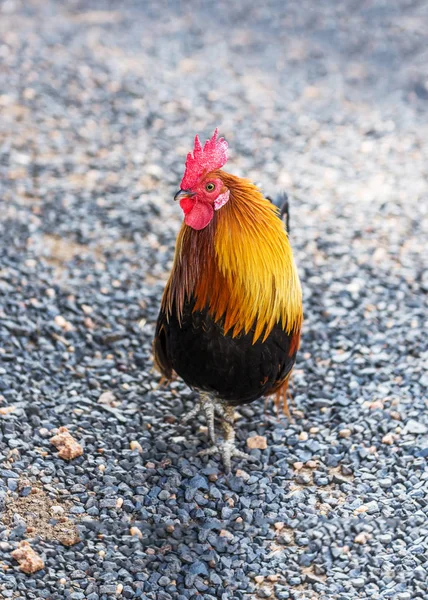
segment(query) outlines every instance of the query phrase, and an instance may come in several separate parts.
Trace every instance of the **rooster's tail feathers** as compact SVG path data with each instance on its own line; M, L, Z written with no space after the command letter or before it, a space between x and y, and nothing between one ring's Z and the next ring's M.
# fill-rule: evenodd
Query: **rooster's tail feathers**
M290 231L289 224L290 217L289 219L289 203L288 196L285 192L281 192L276 196L275 200L267 196L267 199L280 209L280 218L284 221L287 233L291 232Z

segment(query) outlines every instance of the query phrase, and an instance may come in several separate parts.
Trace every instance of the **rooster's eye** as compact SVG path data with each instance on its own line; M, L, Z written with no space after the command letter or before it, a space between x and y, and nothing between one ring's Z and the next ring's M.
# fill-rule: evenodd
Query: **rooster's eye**
M212 192L215 188L215 184L213 183L209 183L206 185L206 189L208 192Z

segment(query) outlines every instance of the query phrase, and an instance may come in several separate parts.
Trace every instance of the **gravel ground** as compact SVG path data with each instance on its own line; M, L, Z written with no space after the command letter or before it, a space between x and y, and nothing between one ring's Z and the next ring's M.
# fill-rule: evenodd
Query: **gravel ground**
M428 595L427 455L427 342L422 330L428 279L423 260L428 191L428 83L426 79L428 12L425 1L268 2L264 7L249 1L187 4L115 2L7 0L0 3L0 477L0 502L4 510L0 532L1 598L91 600L117 598L144 598L154 600L275 598L279 600L372 599L425 600ZM257 180L269 195L285 187L292 200L292 239L303 283L306 318L302 345L294 378L294 423L279 422L261 400L240 411L238 438L241 449L254 434L266 437L267 450L252 450L256 463L235 463L238 470L226 478L218 461L195 457L208 442L203 422L182 427L178 416L193 405L195 395L179 382L160 390L149 352L154 324L182 214L172 200L195 132L208 136L217 124L231 146L230 171ZM25 575L10 554L25 539L44 558L45 570ZM48 440L64 425L83 447L83 456L67 462Z

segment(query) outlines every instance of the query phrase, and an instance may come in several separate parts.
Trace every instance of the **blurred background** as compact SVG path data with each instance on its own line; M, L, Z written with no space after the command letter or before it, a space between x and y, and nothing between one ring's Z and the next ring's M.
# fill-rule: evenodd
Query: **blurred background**
M428 3L424 0L396 0L183 2L0 0L0 360L1 458L12 482L2 495L16 493L10 469L34 483L45 476L45 484L71 494L85 542L63 555L54 540L41 537L35 546L46 556L47 572L36 579L37 597L59 598L71 586L67 573L85 561L96 571L101 551L110 561L104 585L124 583L126 597L176 598L174 590L143 581L141 573L163 571L153 557L168 542L175 557L177 544L188 544L191 557L199 530L187 484L189 476L214 474L194 453L206 434L195 427L169 448L159 435L173 436L179 414L194 403L192 393L179 383L159 392L151 360L151 342L161 295L172 260L175 237L183 217L173 201L195 133L206 139L217 126L230 145L229 172L255 180L269 196L285 188L291 202L291 238L303 284L306 320L294 381L297 424L289 427L264 420L261 407L246 411L239 427L240 443L254 433L268 437L268 450L258 455L264 467L250 491L234 481L239 497L218 474L216 509L223 529L231 526L223 511L226 491L241 511L246 493L263 514L252 532L236 527L243 565L217 567L217 579L202 584L204 569L187 581L189 559L177 563L173 576L184 599L205 590L205 598L220 598L230 584L236 597L265 588L253 576L281 572L276 598L378 598L425 598L427 578L416 537L421 462L427 454L423 324L428 277L425 262L428 188ZM65 424L85 446L85 455L67 468L52 453L48 432ZM334 497L325 513L326 500L310 477L289 495L294 463L300 464L317 455L321 485L330 482ZM295 529L290 542L282 541L281 557L271 558L272 518ZM182 533L174 538L157 530L191 511ZM375 506L365 522L352 520L356 505L375 501ZM123 513L97 503L121 493L127 498ZM392 526L401 543L393 549L378 537ZM307 556L298 553L316 531L322 532ZM130 518L144 532L143 541L128 535ZM159 487L172 490L178 502L158 499ZM19 536L3 549L5 562L18 573L9 553ZM16 596L20 574L3 589ZM339 524L334 531L323 526L327 514ZM273 597L273 582L258 597ZM296 436L310 431L307 448ZM231 561L237 549L222 550ZM304 539L297 552L294 535ZM196 546L210 552L206 540ZM137 440L142 452L129 448ZM353 549L332 553L331 547Z

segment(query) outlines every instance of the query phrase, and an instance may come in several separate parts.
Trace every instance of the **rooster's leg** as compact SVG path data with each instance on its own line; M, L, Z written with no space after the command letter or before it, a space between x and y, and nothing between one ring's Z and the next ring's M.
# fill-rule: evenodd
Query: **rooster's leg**
M182 419L182 423L186 423L195 417L201 412L205 414L208 429L209 437L212 443L216 444L214 421L215 414L219 414L219 408L217 402L208 394L204 392L201 392L199 401L193 409Z
M252 461L253 457L237 449L235 445L235 433L233 425L234 415L235 410L233 406L224 405L222 413L222 425L224 441L218 445L216 444L209 448L199 452L199 456L203 456L212 455L218 453L221 455L225 468L226 473L230 473L231 469L231 461L232 457L240 458Z

